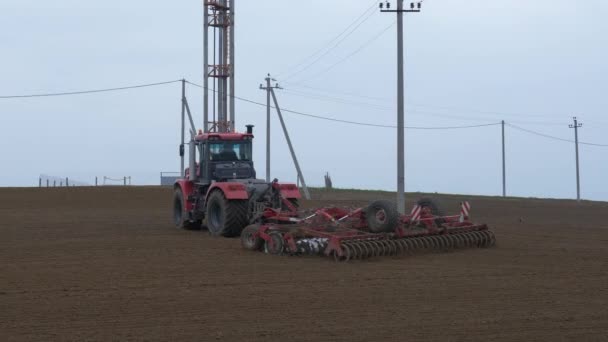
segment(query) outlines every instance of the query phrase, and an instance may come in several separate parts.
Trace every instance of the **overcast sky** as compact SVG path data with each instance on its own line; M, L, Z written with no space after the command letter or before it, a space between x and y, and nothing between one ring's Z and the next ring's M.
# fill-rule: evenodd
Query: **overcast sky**
M607 91L608 67L608 1L425 0L422 13L406 16L406 125L431 127L473 125L505 121L523 128L566 139L572 139L571 118L575 114L584 125L580 132L581 141L608 145ZM202 1L159 1L141 0L67 1L3 0L0 4L0 96L91 89L182 79L202 83ZM311 1L243 0L236 3L236 95L264 103L265 93L257 88L270 71L286 89L276 93L283 108L335 118L388 125L396 124L396 26L380 34L396 17L375 11L344 41L301 73L289 77L299 63L333 39L375 3L368 0ZM95 176L133 176L133 184L158 184L159 171L178 171L180 84L112 93L32 99L0 99L1 186L34 186L42 173L93 183ZM284 113L307 183L321 186L324 172L330 172L337 187L393 190L396 186L396 130L330 122ZM453 130L406 130L406 190L417 191L496 195L501 193L500 126ZM575 196L574 144L536 136L507 126L507 178L509 195L571 198ZM608 200L608 147L580 146L582 193L586 199ZM237 101L237 126L256 124L255 158L259 177L264 178L265 108ZM296 174L275 116L272 135L273 142L272 177L295 182ZM187 92L198 124L202 125L202 90L191 87Z

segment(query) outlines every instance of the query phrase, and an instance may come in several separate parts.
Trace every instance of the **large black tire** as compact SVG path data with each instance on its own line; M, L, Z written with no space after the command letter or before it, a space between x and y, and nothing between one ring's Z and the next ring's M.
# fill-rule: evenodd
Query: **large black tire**
M370 231L375 233L392 232L398 227L400 217L395 203L390 201L379 200L373 202L366 208L365 212L366 218Z
M431 213L435 216L445 216L444 212L438 200L431 198L422 198L418 200L417 205L424 208L425 207L430 209ZM445 223L445 220L441 218L437 218L434 222L438 225Z
M248 224L248 200L227 200L221 190L215 190L210 195L207 202L207 211L206 215L208 232L214 236L235 237L239 236L244 227Z
M173 207L173 220L176 227L183 229L189 230L193 230L200 229L200 222L193 222L189 220L188 214L185 210L185 202L183 194L181 189L177 188L174 190Z

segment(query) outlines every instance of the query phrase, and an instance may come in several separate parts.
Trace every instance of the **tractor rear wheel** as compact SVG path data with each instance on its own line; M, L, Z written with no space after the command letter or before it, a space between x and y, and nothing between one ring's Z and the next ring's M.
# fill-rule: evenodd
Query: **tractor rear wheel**
M217 190L212 192L207 201L207 211L206 215L208 232L214 236L235 237L239 236L244 227L248 224L248 200L227 200L221 190Z
M394 202L382 200L372 202L366 209L365 212L366 218L370 231L376 233L391 232L395 230L399 223L399 213Z
M193 222L189 220L186 210L185 202L182 190L177 187L174 192L173 205L173 217L174 223L177 227L182 229L191 230L200 229L200 222Z

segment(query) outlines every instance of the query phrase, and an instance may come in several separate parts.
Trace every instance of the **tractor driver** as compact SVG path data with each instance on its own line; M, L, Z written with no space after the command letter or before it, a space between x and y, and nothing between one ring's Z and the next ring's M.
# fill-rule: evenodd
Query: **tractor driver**
M225 143L222 147L222 148L219 154L219 158L218 159L222 161L237 161L239 160L237 155L233 148L233 144L229 143Z

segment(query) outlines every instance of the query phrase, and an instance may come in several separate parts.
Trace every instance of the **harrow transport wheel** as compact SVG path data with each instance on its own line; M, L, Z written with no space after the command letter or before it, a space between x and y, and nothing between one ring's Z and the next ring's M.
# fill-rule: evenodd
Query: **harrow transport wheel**
M173 205L173 218L175 226L182 229L191 230L200 229L200 222L193 222L188 219L188 214L186 214L184 197L181 189L176 188L174 192Z
M260 226L256 224L250 225L243 229L241 233L241 244L243 248L250 250L257 251L261 250L264 242L257 234L259 230Z
M420 207L425 208L425 207L430 209L432 215L437 216L445 216L440 204L437 200L430 198L420 198L417 203ZM439 218L435 219L435 224L439 226L445 222L446 221L442 218Z
M399 214L396 205L390 201L380 200L371 203L365 210L366 218L370 231L375 233L390 232L395 230L399 222Z
M207 208L207 226L210 234L214 236L235 237L240 235L242 230L248 223L247 218L248 200L227 200L221 190L217 190L212 192L208 199Z
M277 232L272 232L268 235L270 236L270 240L265 242L265 251L269 254L275 255L279 255L283 254L284 248L284 242L283 238L281 234Z

